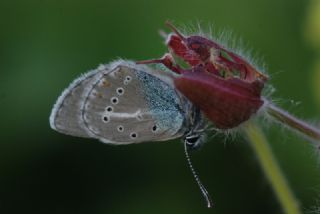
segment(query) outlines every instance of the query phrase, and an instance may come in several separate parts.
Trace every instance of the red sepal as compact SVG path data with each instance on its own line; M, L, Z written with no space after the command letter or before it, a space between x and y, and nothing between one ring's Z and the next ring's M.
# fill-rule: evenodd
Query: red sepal
M174 80L175 87L195 105L200 108L205 115L214 123L215 127L222 129L227 129L236 127L243 122L249 119L263 105L263 101L260 96L261 91L263 87L263 83L259 80L249 83L237 78L224 79L212 74L201 72L187 72Z

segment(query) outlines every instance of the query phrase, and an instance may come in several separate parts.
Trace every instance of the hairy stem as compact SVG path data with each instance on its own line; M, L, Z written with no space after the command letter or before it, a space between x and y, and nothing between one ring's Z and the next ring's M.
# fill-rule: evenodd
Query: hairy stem
M289 186L277 162L267 141L263 133L259 127L251 122L248 122L245 128L245 131L251 143L253 149L257 156L259 162L274 191L274 192L278 199L282 208L284 213L291 214L300 214L301 212L298 203Z
M320 142L320 130L301 120L291 115L290 114L271 103L266 104L266 109L267 113L279 122L294 130L295 130L309 138L318 142Z

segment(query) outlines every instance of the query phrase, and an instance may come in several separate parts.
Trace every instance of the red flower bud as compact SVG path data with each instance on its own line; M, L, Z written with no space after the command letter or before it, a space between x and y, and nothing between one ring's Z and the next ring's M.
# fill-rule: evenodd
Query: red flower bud
M222 129L229 129L237 126L251 117L263 104L260 94L264 84L260 81L256 81L249 83L243 81L237 78L224 79L215 75L202 72L186 72L174 80L175 87L206 115L208 119L212 121L215 127Z
M240 56L228 50L221 45L211 40L201 36L195 35L187 37L183 36L170 22L165 23L173 30L174 34L170 34L167 39L166 43L171 52L182 59L190 65L190 66L205 65L206 71L212 73L216 74L222 70L226 72L230 76L238 76L242 79L249 81L253 81L258 78L263 81L267 81L268 77L257 70L245 60Z
M166 43L171 53L185 61L191 68L184 69L174 62L174 57L170 54L165 54L163 58L155 60L145 60L138 63L162 63L172 71L181 75L174 80L175 87L206 115L214 124L217 128L224 129L228 129L236 127L243 122L249 119L252 115L256 113L263 104L261 97L261 92L268 77L256 69L242 57L213 41L202 36L195 35L187 37L181 34L172 24L167 22L167 25L172 29L173 33L168 36Z

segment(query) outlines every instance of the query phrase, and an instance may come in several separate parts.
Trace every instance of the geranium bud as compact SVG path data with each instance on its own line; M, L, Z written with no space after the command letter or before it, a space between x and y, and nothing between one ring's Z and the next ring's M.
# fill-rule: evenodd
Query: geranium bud
M176 29L171 23L167 22L167 25L172 29L173 33L168 35L166 42L170 52L166 54L160 59L141 61L138 63L161 63L174 72L179 74L174 81L175 87L206 115L214 124L216 128L225 129L230 129L238 126L243 122L247 121L250 117L258 111L263 104L261 97L261 92L268 77L256 69L240 56L225 48L219 44L205 37L196 35L190 36L185 36ZM173 54L180 58L188 64L191 68L183 68L175 63Z
M250 82L255 81L258 77L262 81L267 81L268 77L262 73L258 71L249 63L240 56L227 49L221 45L213 41L202 36L195 35L186 37L179 32L169 21L165 23L172 29L174 33L169 35L167 39L166 44L170 50L172 52L186 62L191 66L195 66L200 64L205 65L207 71L215 74L220 73L217 71L223 70L227 73L232 76L238 76L242 79Z
M188 72L178 77L174 81L175 87L190 100L193 104L201 109L210 121L214 122L214 126L220 129L228 129L236 127L243 122L249 119L263 105L263 101L260 96L263 85L260 80L249 83L243 81L237 78L231 78L226 80L218 76L202 72Z

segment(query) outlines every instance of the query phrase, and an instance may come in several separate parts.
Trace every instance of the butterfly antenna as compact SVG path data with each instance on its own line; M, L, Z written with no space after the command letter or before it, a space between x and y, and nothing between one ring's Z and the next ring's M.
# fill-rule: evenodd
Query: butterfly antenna
M187 161L190 169L200 189L203 196L207 203L207 207L210 208L214 205L213 204L210 196L208 192L200 180L200 179L197 174L194 168L193 167L188 151L188 143L186 140L184 143L184 149Z

